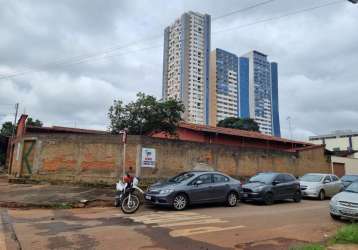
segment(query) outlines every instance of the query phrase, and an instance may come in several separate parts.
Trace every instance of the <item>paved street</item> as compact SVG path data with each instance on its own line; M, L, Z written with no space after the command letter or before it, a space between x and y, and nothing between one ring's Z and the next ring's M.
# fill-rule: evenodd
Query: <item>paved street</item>
M288 202L277 204L270 206L243 204L234 208L225 207L218 205L206 207L197 207L181 212L164 209L143 208L134 215L123 215L119 209L113 208L93 208L62 210L36 209L26 210L2 209L2 220L7 216L20 244L23 249L188 249L287 249L288 245L311 241L320 241L335 231L340 224L331 220L328 211L328 201L305 200L300 204ZM4 241L0 233L0 244Z

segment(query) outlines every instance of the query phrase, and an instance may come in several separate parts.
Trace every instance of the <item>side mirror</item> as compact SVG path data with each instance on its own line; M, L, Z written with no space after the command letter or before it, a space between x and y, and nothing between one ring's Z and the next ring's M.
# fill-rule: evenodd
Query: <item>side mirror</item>
M272 183L272 185L276 185L280 183L278 180L274 180Z
M199 180L195 182L195 185L200 185L204 182L201 180Z
M324 180L323 183L326 184L331 182L328 180Z

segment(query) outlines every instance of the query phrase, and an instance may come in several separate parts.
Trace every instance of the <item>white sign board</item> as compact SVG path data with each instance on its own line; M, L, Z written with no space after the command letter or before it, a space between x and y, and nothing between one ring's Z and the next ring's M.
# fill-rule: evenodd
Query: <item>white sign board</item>
M142 148L142 159L141 163L142 167L148 167L153 168L155 167L156 155L155 149L151 148Z

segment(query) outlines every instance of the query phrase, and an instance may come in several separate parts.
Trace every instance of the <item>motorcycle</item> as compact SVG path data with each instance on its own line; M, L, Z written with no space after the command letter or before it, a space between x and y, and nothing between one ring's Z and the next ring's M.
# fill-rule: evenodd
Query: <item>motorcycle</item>
M140 198L138 195L138 191L141 195L145 192L138 187L139 179L135 176L132 181L128 183L124 183L120 180L116 185L116 190L115 203L115 207L119 207L120 206L123 213L127 214L131 214L137 211L140 206Z

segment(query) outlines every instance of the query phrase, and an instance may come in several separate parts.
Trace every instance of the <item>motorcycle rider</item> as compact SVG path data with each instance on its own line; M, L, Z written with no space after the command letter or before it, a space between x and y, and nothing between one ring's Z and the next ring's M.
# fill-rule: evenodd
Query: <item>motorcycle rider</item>
M134 172L133 171L132 167L129 167L129 171L127 171L123 177L123 182L127 184L130 187L132 185L134 178L134 176L132 176L131 177L130 172Z

